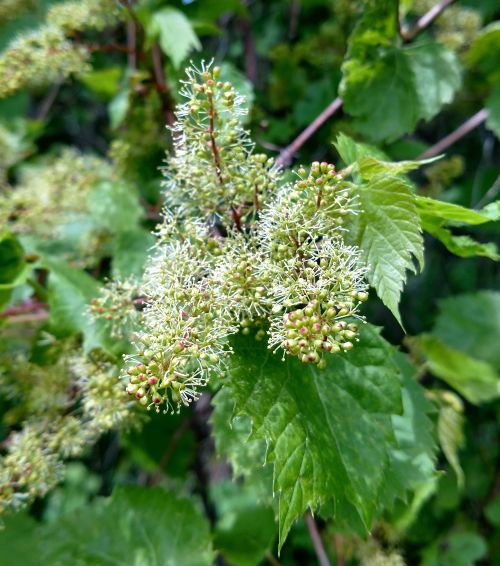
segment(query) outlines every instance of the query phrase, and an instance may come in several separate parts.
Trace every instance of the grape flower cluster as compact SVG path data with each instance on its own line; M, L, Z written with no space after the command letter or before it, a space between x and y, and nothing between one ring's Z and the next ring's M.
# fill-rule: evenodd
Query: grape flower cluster
M348 243L348 226L356 214L356 203L345 171L337 171L333 164L314 162L309 168L299 167L295 183L284 182L282 172L273 159L257 152L243 124L244 100L229 82L223 80L218 66L202 63L201 68L189 67L181 91L186 101L177 108L177 120L171 131L175 150L163 170L165 202L164 219L158 228L157 242L137 291L145 305L135 322L134 354L128 355L123 373L127 393L145 407L168 412L195 401L211 376L224 376L231 351L230 335L237 333L251 334L258 340L267 340L269 348L298 358L302 362L324 368L330 355L347 353L354 346L362 316L358 313L359 305L368 298L365 273L358 249ZM111 284L92 308L103 309L104 303L114 306L113 319L120 321L119 310L124 308L122 287Z

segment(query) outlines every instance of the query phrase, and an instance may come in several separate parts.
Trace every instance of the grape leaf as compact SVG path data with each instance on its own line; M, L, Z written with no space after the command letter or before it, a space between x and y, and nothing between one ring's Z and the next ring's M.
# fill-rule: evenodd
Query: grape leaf
M450 348L442 343L439 339L429 335L420 335L416 340L417 347L427 359L428 367L433 374L445 381L468 400L471 404L478 404L500 398L500 378L491 365L487 363L468 356L461 351Z
M451 532L434 543L424 551L421 566L443 566L451 564L455 566L472 566L487 554L488 547L484 538L476 532L464 531L462 532Z
M115 237L113 243L113 252L112 269L114 277L123 278L131 276L141 277L144 270L144 266L153 246L155 242L154 236L145 230L140 228L118 233Z
M242 484L229 481L223 481L210 486L211 497L215 504L219 517L215 527L214 546L231 565L238 566L253 566L260 563L271 549L276 535L277 528L272 508L258 502L258 493L254 491L254 486L246 482Z
M387 174L398 175L406 173L416 169L423 165L431 163L441 158L440 156L420 161L401 161L395 162L383 161L369 155L364 155L358 161L358 165L360 173L363 179L370 180L381 174Z
M411 256L416 256L421 268L423 267L423 241L419 219L416 209L414 196L408 184L398 177L381 176L366 184L356 187L356 194L359 200L360 213L356 218L354 227L356 244L361 248L364 260L368 267L368 280L384 303L391 311L397 320L401 323L398 307L400 297L406 277L406 270L417 271Z
M480 291L473 294L461 295L447 298L439 302L439 311L432 334L439 339L446 345L452 348L458 349L470 356L489 363L500 372L500 350L498 346L498 338L500 334L500 292L490 291Z
M451 230L440 226L433 222L428 220L428 217L422 216L422 226L424 230L437 239L452 253L457 256L466 258L479 256L488 258L495 261L499 260L500 258L496 244L492 243L482 243L475 240L471 237L467 235L454 235Z
M366 3L362 16L351 35L346 58L342 67L343 77L340 88L345 110L355 118L354 125L356 129L374 141L393 140L413 130L420 119L428 120L438 113L442 106L452 101L455 93L461 83L460 67L454 53L438 43L426 41L404 47L399 47L398 28L398 3L393 0L383 3L372 0Z
M426 398L424 389L415 379L416 369L403 353L397 352L394 359L401 371L400 375L402 390L403 411L402 415L392 415L393 427L397 442L397 446L391 450L391 471L387 478L387 499L384 507L391 508L396 497L403 499L409 490L413 491L432 480L436 478L435 465L437 454L437 445L435 437L434 425L430 417L434 407Z
M391 360L392 348L381 338L377 329L366 325L361 332L361 342L347 355L334 356L330 361L327 370L321 371L289 358L283 362L255 340L239 336L234 339L234 355L228 383L236 404L236 415L248 415L252 420L252 439L265 439L267 443L267 461L274 463L274 491L279 493L279 538L281 547L293 522L310 507L314 510L318 504L333 504L337 518L342 522L348 521L357 530L360 522L367 530L378 506L390 461L389 450L395 443L390 415L401 412L400 386L397 367Z
M130 486L116 489L110 498L97 500L89 506L77 508L71 515L63 515L51 525L34 527L32 522L26 525L27 533L24 540L26 559L22 564L76 564L84 566L127 564L155 566L200 566L213 564L214 553L212 549L208 522L189 500L180 498L159 488Z
M192 49L200 50L201 46L199 40L194 31L190 22L182 12L172 7L164 7L154 13L146 27L148 38L154 41L157 37L163 51L171 60L175 68L179 68L181 64Z
M479 225L491 221L500 219L500 211L490 205L480 210L469 209L465 207L452 203L436 200L428 197L416 196L416 203L419 214L423 217L430 217L452 222L457 223L461 223L471 225Z
M264 439L249 439L252 427L251 420L249 416L233 416L235 404L228 387L223 387L214 397L212 403L214 409L211 418L212 432L214 436L217 454L225 456L231 465L234 477L244 476L246 484L251 484L258 500L268 503L272 502L272 466L264 466L266 447Z

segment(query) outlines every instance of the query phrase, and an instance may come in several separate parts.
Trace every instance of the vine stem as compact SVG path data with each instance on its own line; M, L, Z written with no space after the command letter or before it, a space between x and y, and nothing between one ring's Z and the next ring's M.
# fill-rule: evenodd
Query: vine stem
M320 566L331 566L327 555L325 550L316 524L312 515L310 511L306 511L304 516L309 532L318 560Z
M321 112L314 121L302 131L292 143L282 150L277 159L277 165L284 167L289 166L292 161L295 154L306 141L332 116L340 109L343 103L341 98L337 97Z
M463 123L455 130L440 140L416 158L419 160L433 157L440 154L446 149L458 141L486 120L488 116L488 109L483 108Z
M455 0L441 0L427 12L419 18L414 27L409 30L402 29L401 27L400 34L405 42L410 42L420 33L426 29L448 6L452 4Z

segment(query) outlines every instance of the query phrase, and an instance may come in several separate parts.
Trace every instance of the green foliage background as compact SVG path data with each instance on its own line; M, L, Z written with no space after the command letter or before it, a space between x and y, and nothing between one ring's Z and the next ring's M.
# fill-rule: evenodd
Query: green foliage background
M360 345L322 372L290 360L282 364L250 340L237 335L230 381L215 384L195 408L170 416L133 412L134 428L118 431L111 425L63 468L58 486L37 498L27 510L6 514L0 537L0 564L213 564L314 564L318 561L302 514L311 507L331 564L491 564L500 563L500 273L498 269L500 164L500 13L495 0L456 1L415 38L404 37L435 2L424 0L366 0L184 1L142 0L131 3L135 21L125 11L113 25L67 32L72 43L95 46L81 69L30 83L31 65L22 67L26 84L0 98L0 443L0 450L36 408L42 392L52 402L51 381L58 358L82 345L84 353L118 361L129 343L112 335L108 324L88 318L87 307L107 278L140 276L154 240L152 234L162 208L160 166L172 143L164 124L172 121L187 61L214 58L226 79L246 96L249 113L246 123L260 151L277 156L339 95L343 106L291 155L293 162L329 161L345 167L355 164L362 215L348 230L369 265L370 300L363 311L371 324L362 332ZM41 26L53 6L64 2L0 1L0 49L7 50L14 38ZM477 125L420 170L411 162L485 108ZM0 62L0 82L11 80L12 54ZM142 52L131 58L130 38L133 33ZM81 179L70 167L80 158Z

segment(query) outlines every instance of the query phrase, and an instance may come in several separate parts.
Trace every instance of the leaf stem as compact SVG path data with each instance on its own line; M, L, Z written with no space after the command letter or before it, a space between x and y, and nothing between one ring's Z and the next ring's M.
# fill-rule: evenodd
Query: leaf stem
M310 511L306 511L304 516L310 535L318 560L320 566L331 566L327 555L325 550L316 524L312 515Z

